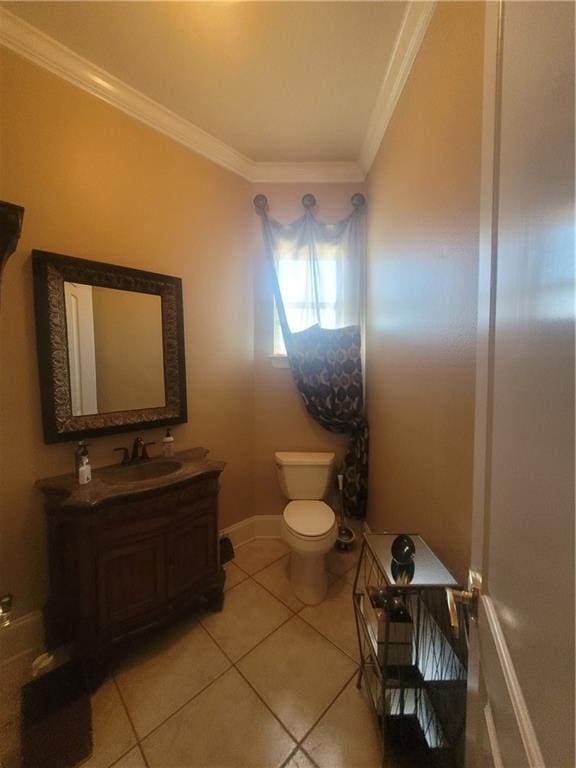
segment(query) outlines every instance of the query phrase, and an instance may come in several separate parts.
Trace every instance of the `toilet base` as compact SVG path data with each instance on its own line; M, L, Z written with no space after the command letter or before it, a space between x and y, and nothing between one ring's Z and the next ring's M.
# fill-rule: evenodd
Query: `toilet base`
M326 595L328 586L328 579L325 564L325 553L315 552L311 553L292 550L290 556L290 577L292 589L300 601L308 605L315 605L323 601Z

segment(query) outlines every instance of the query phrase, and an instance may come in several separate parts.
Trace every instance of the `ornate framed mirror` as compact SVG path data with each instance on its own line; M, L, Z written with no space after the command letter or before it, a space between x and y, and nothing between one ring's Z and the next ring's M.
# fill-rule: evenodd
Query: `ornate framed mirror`
M37 343L44 433L45 443L51 443L186 422L187 415L182 286L179 278L36 250L32 252Z

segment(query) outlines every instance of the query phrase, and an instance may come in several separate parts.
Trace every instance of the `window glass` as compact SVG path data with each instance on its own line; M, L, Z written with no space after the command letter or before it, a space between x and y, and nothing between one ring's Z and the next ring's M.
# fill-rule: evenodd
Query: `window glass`
M323 328L334 328L337 324L338 267L333 249L329 245L320 252L317 262L315 275L308 259L298 259L295 253L281 255L277 263L277 273L289 326L293 332L301 331L320 321ZM277 312L275 308L274 317L274 354L286 354ZM320 317L318 317L315 307L319 309Z

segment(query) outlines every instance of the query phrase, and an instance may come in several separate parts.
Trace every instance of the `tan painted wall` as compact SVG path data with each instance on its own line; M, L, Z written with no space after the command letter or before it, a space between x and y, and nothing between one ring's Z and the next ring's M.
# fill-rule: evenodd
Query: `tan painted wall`
M222 478L221 523L226 526L252 513L252 458L253 404L253 289L251 257L247 244L252 225L248 183L92 97L10 53L1 52L1 95L0 198L23 205L26 209L22 240L4 270L0 319L0 411L1 427L0 590L15 593L15 615L41 607L46 588L45 532L41 500L34 486L35 479L73 470L73 444L45 446L42 436L32 297L31 248L38 248L183 277L189 422L174 429L177 448L205 445L213 456L228 462ZM114 446L129 444L135 433L92 440L91 456L94 466L115 462ZM160 441L163 430L149 430L145 438Z
M469 559L471 508L479 192L483 23L483 7L478 3L439 3L369 177L369 240L367 352L368 411L371 430L369 521L371 528L421 532L433 548L459 576L464 577Z
M319 216L332 221L348 213L350 196L363 185L252 185L13 55L3 51L1 62L0 198L26 206L24 234L3 275L0 321L0 531L0 589L16 593L16 615L41 607L46 588L44 519L34 480L72 469L73 444L46 446L42 440L29 253L34 247L183 277L190 422L173 430L179 447L205 444L214 456L228 461L221 493L221 523L226 526L251 514L278 514L285 504L276 483L271 455L278 449L335 450L341 457L345 439L328 433L308 418L287 369L274 369L270 363L272 303L262 255L259 225L250 201L254 193L267 193L273 215L284 221L299 216L301 194L312 191L320 201ZM480 12L475 3L459 11L439 7L370 178L371 241L368 385L373 447L371 525L420 529L455 569L463 565L469 525L473 375L472 331L475 302L475 249L479 124ZM96 467L113 461L112 447L128 443L135 434L93 439L92 462ZM162 430L150 430L145 436L160 441Z
M165 406L164 367L163 363L161 298L156 295L95 287L92 291L95 345L95 355L98 413L144 408Z
M255 265L255 333L254 482L254 508L256 514L281 514L286 502L278 486L273 461L273 453L278 450L336 451L338 459L342 458L346 437L330 434L309 417L293 382L290 370L273 368L269 358L273 345L273 305L272 292L263 252L260 219L254 214L253 226ZM271 216L283 222L295 220L302 215L301 198L306 193L314 194L318 202L317 217L325 221L335 221L348 215L351 210L350 198L356 192L363 192L363 184L310 184L306 185L288 184L261 184L254 187L253 194L265 194L268 198Z

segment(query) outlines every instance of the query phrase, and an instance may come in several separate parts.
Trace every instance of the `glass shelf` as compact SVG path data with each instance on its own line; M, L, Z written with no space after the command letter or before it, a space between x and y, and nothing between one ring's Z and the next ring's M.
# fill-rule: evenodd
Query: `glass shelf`
M458 584L451 574L419 535L413 534L403 534L404 536L409 535L414 544L415 550L413 557L414 573L407 585L398 582L398 573L406 573L401 564L394 567L394 560L391 549L393 543L397 538L399 534L377 534L371 533L364 536L366 544L372 553L388 586L395 586L399 589L430 588L443 588L447 587L456 588Z
M457 582L420 536L411 533L408 550L413 552L412 559L404 556L404 564L394 560L391 547L398 534L381 534L365 534L353 589L355 614L361 659L358 688L364 679L384 743L384 765L387 759L387 738L391 727L399 727L403 733L417 734L427 757L434 758L434 765L458 768L463 765L467 650L466 643L452 635L444 588L457 588ZM467 616L461 616L461 622L467 622Z

